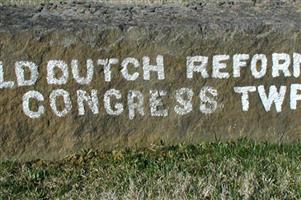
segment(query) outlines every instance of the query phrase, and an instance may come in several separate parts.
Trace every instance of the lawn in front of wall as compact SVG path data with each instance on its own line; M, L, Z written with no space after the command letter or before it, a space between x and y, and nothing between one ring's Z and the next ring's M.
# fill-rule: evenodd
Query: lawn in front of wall
M263 142L258 142L242 139L235 142L205 142L200 144L167 146L161 145L148 148L132 148L110 152L85 150L78 154L69 156L64 159L56 161L47 161L39 160L28 162L6 161L0 162L0 199L137 199L261 199L301 199L301 144L274 144Z

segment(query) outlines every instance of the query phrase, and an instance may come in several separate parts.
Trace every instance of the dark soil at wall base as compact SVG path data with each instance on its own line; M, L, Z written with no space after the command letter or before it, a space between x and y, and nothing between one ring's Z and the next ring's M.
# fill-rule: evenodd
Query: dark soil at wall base
M0 89L0 157L24 159L43 158L50 159L63 157L67 154L83 148L95 148L108 149L132 145L147 146L162 140L167 143L186 142L194 142L202 140L231 139L246 137L262 140L290 142L300 140L301 118L300 106L295 110L290 109L289 89L291 84L299 84L299 78L281 76L274 79L269 72L263 79L255 79L251 76L249 68L242 69L240 77L220 80L211 78L205 79L198 74L192 79L186 79L186 56L204 55L211 59L213 55L222 54L234 55L240 53L251 54L265 54L268 58L268 67L271 67L271 57L273 53L286 53L292 56L294 52L301 52L301 14L300 3L296 2L272 1L254 4L254 1L234 2L220 3L188 3L184 6L166 5L157 6L129 5L114 5L94 3L67 3L49 4L31 8L8 6L0 6L0 59L3 63L5 74L4 79L16 82L14 70L15 62L23 60L31 61L39 65L39 78L34 86ZM158 80L154 74L148 82L142 79L143 69L138 67L140 77L135 81L126 81L120 74L120 63L112 67L112 82L104 82L102 66L95 67L95 76L91 84L84 86L77 84L72 78L71 72L67 83L63 85L47 85L46 69L48 60L59 59L65 61L70 68L71 59L78 59L82 65L90 58L95 62L99 59L117 58L121 61L127 57L137 58L142 66L142 56L149 56L153 64L157 55L164 55L165 80ZM282 85L288 88L282 107L282 112L276 112L275 106L266 113L257 92L252 93L248 112L243 112L240 96L232 91L235 86L259 86ZM30 90L40 91L44 98L42 104L45 109L44 115L37 119L31 119L24 114L22 104L23 95ZM54 89L64 89L71 95L72 109L65 117L55 116L50 107L49 96ZM78 116L77 90L84 90L90 93L92 89L97 90L99 101L99 114L94 114L86 107L86 115ZM173 112L177 103L174 98L175 91L184 87L190 88L194 91L193 102L193 111L182 117ZM103 95L108 90L114 88L121 91L122 96L120 101L124 106L124 112L118 116L109 116L104 109ZM199 90L205 86L211 86L217 90L217 110L208 116L200 111ZM128 117L127 96L129 90L139 90L145 97L144 116L136 115L132 121ZM165 90L168 94L163 100L164 107L168 109L168 117L155 117L150 115L149 102L150 90ZM230 59L226 66L232 66ZM231 67L225 69L231 71Z

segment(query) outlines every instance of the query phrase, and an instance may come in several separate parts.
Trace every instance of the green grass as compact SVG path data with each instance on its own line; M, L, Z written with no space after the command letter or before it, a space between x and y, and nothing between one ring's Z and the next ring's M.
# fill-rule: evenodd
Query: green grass
M69 156L62 160L50 162L41 160L25 162L4 161L0 163L0 199L301 199L301 144L282 144L258 143L244 139L236 142L210 143L204 143L196 145L158 146L140 150L135 148L110 152L86 150L79 154Z

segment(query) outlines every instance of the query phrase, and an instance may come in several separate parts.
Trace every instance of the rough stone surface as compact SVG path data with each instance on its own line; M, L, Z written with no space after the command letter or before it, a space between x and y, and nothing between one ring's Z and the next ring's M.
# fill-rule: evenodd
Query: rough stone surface
M250 110L246 113L241 111L240 97L233 92L233 87L243 85L288 85L292 83L298 83L298 79L280 77L272 80L270 74L263 79L256 80L246 71L240 78L223 80L195 78L187 81L185 72L186 56L195 55L204 55L246 53L250 54L263 53L270 55L274 52L301 52L301 11L300 2L270 1L256 4L252 1L234 2L204 3L190 3L185 6L166 5L160 6L147 6L113 5L94 3L68 3L48 4L30 8L7 6L0 6L0 59L5 66L10 66L6 74L7 79L15 80L14 63L19 60L32 60L40 66L40 79L35 86L0 90L0 157L10 159L59 158L84 148L111 148L136 145L147 146L162 140L167 143L186 142L196 142L201 140L232 139L244 136L255 139L290 142L299 140L301 128L301 107L295 111L288 109L289 102L285 100L282 113L276 113L274 108L269 112L265 112L257 94L251 96ZM120 59L131 56L140 59L145 55L155 58L157 54L164 55L165 61L166 78L163 82L155 79L144 81L140 78L134 82L125 81L120 75L116 75L110 83L104 82L102 68L98 68L92 84L88 86L81 86L71 80L64 86L49 86L46 82L46 62L51 59L63 59L68 63L75 58L83 62L89 58L96 60L102 58L116 57ZM194 111L186 116L178 116L172 111L176 101L172 98L164 99L164 105L169 108L169 116L165 118L151 117L148 108L148 101L144 104L146 116L129 120L126 111L118 117L108 116L104 111L102 98L105 91L111 88L121 89L124 98L129 90L141 90L147 98L150 89L163 89L168 91L170 96L180 87L191 87L198 95L198 90L205 85L211 85L219 91L218 102L220 106L216 112L210 115L200 114L198 98L194 97ZM99 91L100 115L89 113L83 116L78 116L75 102L72 114L62 118L53 115L49 107L49 93L55 88L63 88L69 91L74 101L76 89L81 89L89 91L93 88ZM45 96L46 116L35 120L29 119L22 111L22 97L25 92L35 89L41 92Z

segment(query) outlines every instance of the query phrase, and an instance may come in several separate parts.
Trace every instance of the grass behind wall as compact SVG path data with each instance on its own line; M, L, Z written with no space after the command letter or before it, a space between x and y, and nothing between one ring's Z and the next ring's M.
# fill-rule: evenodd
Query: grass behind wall
M257 142L244 139L233 142L208 142L192 145L182 145L168 146L160 145L145 149L138 149L134 148L111 152L84 150L79 154L69 156L62 160L52 162L39 160L28 162L4 161L0 162L0 199L112 199L301 199L301 143L293 144L273 144L265 142Z

